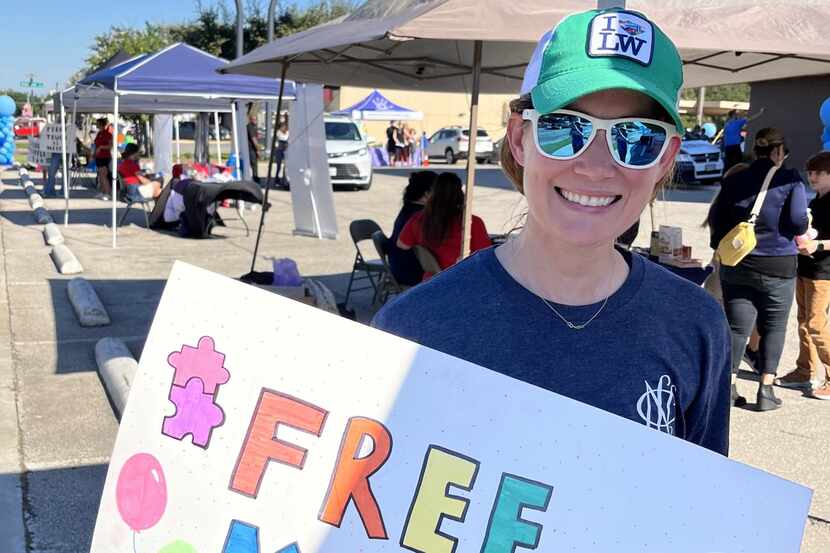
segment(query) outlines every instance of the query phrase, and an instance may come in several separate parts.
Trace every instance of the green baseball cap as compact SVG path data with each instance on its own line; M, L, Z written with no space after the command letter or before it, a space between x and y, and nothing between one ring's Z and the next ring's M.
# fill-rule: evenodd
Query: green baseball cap
M562 19L556 27L541 38L525 73L521 93L530 93L536 110L542 113L548 113L564 107L585 95L604 90L617 88L632 90L648 95L660 104L673 118L679 133L683 133L684 127L677 111L677 102L683 81L682 62L675 46L659 27L640 13L621 9L583 11Z

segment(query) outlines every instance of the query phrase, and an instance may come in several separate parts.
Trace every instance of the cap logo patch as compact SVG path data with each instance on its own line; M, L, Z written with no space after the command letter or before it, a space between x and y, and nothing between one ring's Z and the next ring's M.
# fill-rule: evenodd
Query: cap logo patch
M652 60L654 46L653 42L654 34L653 25L643 18L628 12L606 12L595 16L590 25L588 40L588 55L594 57L624 57L638 62L644 65L649 65Z

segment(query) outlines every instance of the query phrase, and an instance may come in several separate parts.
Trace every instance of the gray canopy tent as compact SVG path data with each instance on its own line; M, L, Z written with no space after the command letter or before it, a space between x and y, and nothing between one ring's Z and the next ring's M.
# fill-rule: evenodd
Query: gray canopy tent
M525 67L539 38L568 14L591 8L585 0L525 0L519 3L494 0L369 0L345 18L273 41L228 64L222 72L267 76L287 75L296 80L340 85L471 93L470 130L477 127L478 93L518 93ZM619 6L646 13L677 45L683 58L686 87L693 87L830 73L830 35L823 26L830 18L830 0L628 0L598 0L598 8ZM462 256L469 252L469 234L476 156L469 156ZM474 151L476 132L470 132L470 151Z

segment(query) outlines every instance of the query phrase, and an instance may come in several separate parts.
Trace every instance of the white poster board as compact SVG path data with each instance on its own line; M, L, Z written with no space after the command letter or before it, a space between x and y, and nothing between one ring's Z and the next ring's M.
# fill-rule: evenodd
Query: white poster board
M153 162L155 172L160 172L167 176L172 175L173 157L173 150L172 146L173 136L173 116L170 114L157 114L153 116L153 136L152 140L153 148Z
M40 130L40 149L48 154L55 153L62 153L62 144L61 127L60 123L48 123ZM75 127L71 124L66 124L66 145L68 154L76 154L75 131Z
M337 225L333 194L329 170L324 123L324 110L322 86L316 84L296 83L296 100L291 103L289 144L285 154L286 174L291 186L291 196L295 227L294 234L332 239L337 239Z
M29 164L46 166L50 163L51 153L46 151L41 148L41 138L31 137L28 139L27 152L27 161Z
M133 552L198 553L372 553L405 551L510 553L534 549L545 552L613 552L732 553L740 551L798 553L812 492L807 489L644 426L317 309L179 262L174 266L144 348L111 460L93 540L92 553ZM204 301L204 289L224 300L219 304Z

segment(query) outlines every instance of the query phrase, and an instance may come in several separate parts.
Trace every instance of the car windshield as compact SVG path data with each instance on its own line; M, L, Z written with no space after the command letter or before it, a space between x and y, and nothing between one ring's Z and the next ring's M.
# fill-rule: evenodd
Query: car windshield
M362 138L358 129L354 123L346 122L326 122L325 124L326 140L353 141L361 141Z
M487 137L489 136L485 130L481 129L480 128L477 132L477 137ZM469 135L469 130L463 130L462 133L463 135L468 137Z

